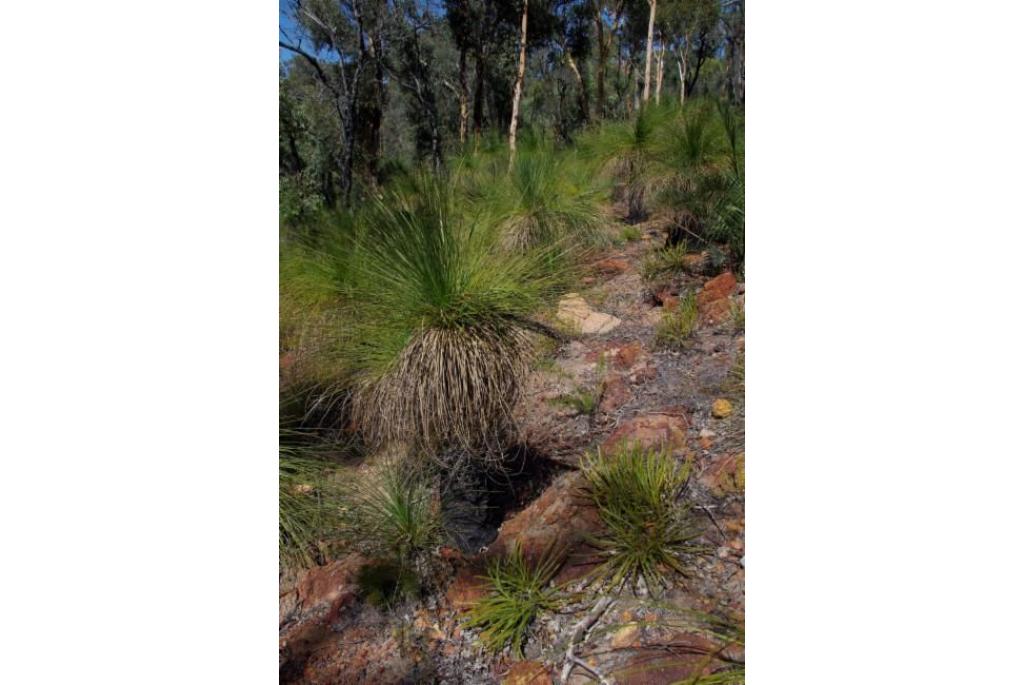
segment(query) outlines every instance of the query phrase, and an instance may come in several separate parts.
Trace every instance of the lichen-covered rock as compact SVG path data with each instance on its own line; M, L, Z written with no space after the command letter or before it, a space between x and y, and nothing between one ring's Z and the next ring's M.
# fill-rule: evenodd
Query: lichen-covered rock
M720 398L722 399L717 399L712 403L711 412L715 418L722 419L727 417L732 414L733 408L731 403L728 399Z

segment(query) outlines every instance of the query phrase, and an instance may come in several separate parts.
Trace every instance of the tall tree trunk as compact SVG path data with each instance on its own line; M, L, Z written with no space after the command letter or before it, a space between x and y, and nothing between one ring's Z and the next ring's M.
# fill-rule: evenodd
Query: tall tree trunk
M684 37L684 42L681 48L681 57L677 64L679 70L680 86L680 105L685 105L686 85L686 77L690 37L688 32Z
M657 0L648 0L650 6L648 32L647 35L646 58L644 82L643 95L643 103L649 101L651 72L653 49L654 28Z
M677 68L679 76L679 80L680 84L679 89L680 90L679 94L680 106L682 107L685 102L685 78L682 60L677 60Z
M460 50L459 67L459 82L460 86L459 99L459 137L460 145L464 145L466 137L468 122L468 87L466 75L467 66L466 61L467 50L464 48Z
M485 79L485 66L484 57L485 49L477 52L476 57L475 85L473 114L474 120L474 136L478 142L482 132L483 124L484 95Z
M578 99L581 116L584 122L588 122L590 117L589 104L589 99L586 84L579 69L568 48L564 48L568 64L576 79L579 92Z
M512 110L509 132L509 170L511 171L516 152L516 142L519 108L525 72L528 10L529 0L523 0L523 9L521 21L520 42L517 74L513 93Z
M665 46L664 39L662 36L662 43L658 54L656 76L656 81L655 100L656 104L660 104L660 97L662 89L664 69L664 64Z
M700 40L695 57L696 61L693 72L687 84L687 93L692 93L698 80L700 71L703 64L709 55L708 38L706 31L701 31L698 37Z
M606 97L605 84L606 65L608 56L608 46L605 41L604 32L604 23L598 12L595 16L595 22L597 31L598 45L598 56L596 73L597 107L598 117L603 118L605 115L605 101Z

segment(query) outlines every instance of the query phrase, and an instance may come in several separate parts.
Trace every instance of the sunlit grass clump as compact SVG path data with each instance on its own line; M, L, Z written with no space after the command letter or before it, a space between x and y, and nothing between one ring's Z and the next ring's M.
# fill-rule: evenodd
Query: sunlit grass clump
M555 610L560 604L557 588L551 585L560 565L560 558L550 551L534 562L527 559L519 545L515 544L505 558L500 558L491 563L487 575L489 594L481 600L471 609L467 626L481 629L481 640L489 650L497 652L510 645L514 655L521 657L523 644L530 626L540 612Z
M592 544L598 549L603 561L595 576L617 589L629 584L635 589L642 578L649 591L669 585L671 574L686 574L686 558L701 549L694 542L700 533L691 516L691 505L681 498L689 477L688 465L678 463L670 454L633 445L611 453L598 452L587 456L582 465L588 494L597 509L605 531L593 539Z

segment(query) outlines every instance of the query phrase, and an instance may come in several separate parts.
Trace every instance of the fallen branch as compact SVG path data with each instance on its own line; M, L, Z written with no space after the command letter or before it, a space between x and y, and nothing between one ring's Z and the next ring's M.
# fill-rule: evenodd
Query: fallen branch
M695 507L701 510L709 517L711 521L722 537L723 541L727 541L728 538L723 530L719 525L713 514L708 506L702 505L695 505Z
M512 320L521 327L525 329L551 338L562 343L568 342L572 339L566 335L543 323L524 317L512 317Z
M607 596L600 599L594 606L575 626L570 636L566 653L565 660L560 679L562 684L566 685L575 665L579 665L596 676L602 685L606 685L610 682L600 673L577 657L575 653L575 648L578 643L582 642L586 634L599 619L602 615L615 601L612 597Z

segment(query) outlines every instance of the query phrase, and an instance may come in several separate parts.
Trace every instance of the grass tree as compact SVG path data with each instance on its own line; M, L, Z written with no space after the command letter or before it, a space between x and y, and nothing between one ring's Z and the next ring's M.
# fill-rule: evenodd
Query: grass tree
M419 195L392 196L375 206L350 256L354 276L349 296L354 303L345 360L353 375L355 421L371 444L402 443L430 448L450 443L476 450L500 445L513 429L512 408L518 397L532 352L531 330L539 328L529 316L554 293L559 283L552 269L559 259L552 248L513 254L502 248L492 222L472 211L456 211L453 195L443 180L424 180Z
M628 218L632 221L641 220L647 213L654 195L662 189L670 177L672 170L666 163L668 133L677 113L676 108L648 105L641 108L636 117L630 121L607 123L583 139L582 146L585 156L598 164L601 171L617 183L626 201Z
M605 530L592 541L604 560L595 573L597 578L609 582L615 589L629 584L635 588L642 578L650 592L669 583L671 573L685 574L688 557L701 549L694 541L702 534L692 519L690 505L681 498L690 473L687 465L680 465L667 453L647 450L637 445L629 445L613 453L599 453L587 455L582 465L588 493L598 512Z
M478 177L475 199L480 211L496 217L501 244L511 251L520 252L561 243L578 247L591 243L599 236L598 229L604 224L599 199L599 189L575 154L567 153L557 154L546 145L535 145L521 151L507 176L496 168Z

